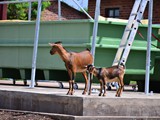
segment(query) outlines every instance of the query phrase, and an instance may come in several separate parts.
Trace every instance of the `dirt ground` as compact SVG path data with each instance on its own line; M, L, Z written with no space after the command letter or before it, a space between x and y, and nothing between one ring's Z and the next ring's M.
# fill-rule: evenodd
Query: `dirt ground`
M34 114L30 113L20 112L8 111L0 110L0 120L56 120L52 118L51 117L51 116Z

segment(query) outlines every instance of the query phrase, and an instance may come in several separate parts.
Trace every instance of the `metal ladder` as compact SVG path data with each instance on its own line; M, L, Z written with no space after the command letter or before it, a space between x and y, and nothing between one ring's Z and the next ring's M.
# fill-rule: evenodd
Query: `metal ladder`
M118 49L114 60L112 66L117 65L125 65L126 62L131 48L133 42L138 29L139 24L141 20L147 4L148 2L148 0L135 0L135 2L132 9L130 16L128 20L128 24L127 24L123 34L122 39L121 41Z

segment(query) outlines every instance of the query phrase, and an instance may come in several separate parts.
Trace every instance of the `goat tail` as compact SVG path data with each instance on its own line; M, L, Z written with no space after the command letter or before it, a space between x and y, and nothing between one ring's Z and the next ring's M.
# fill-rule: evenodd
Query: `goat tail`
M90 49L88 48L85 49L88 51L90 51Z

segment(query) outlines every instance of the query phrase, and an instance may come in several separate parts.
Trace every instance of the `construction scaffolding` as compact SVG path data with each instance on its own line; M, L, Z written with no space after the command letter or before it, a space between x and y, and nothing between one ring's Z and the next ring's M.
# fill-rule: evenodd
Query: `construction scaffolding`
M135 6L133 6L133 12L132 12L128 21L128 23L130 27L127 26L124 32L125 40L123 38L118 49L113 65L121 65L121 64L125 65L126 62L132 45L132 43L137 32L138 26L142 18L142 16L148 2L149 2L149 12L148 17L149 21L148 28L148 42L146 60L146 69L145 92L148 96L149 88L149 83L150 59L150 48L151 42L152 24L152 18L153 4L153 0L135 0ZM0 4L5 4L18 3L29 2L30 6L29 4L29 19L30 21L31 11L31 2L38 2L37 13L36 25L35 27L34 46L32 60L32 67L31 82L30 87L34 89L35 81L36 64L37 58L37 52L39 35L40 25L41 8L42 4L43 1L47 1L49 0L18 0L16 1L4 1L0 2ZM92 48L91 52L93 56L95 56L96 40L98 29L98 18L100 14L100 0L97 0L96 5L95 15L94 22L93 33L92 44ZM58 0L58 12L59 20L61 20L61 0ZM92 21L94 19L74 0L73 0ZM129 19L133 17L135 19L131 20L133 19ZM127 37L130 35L132 37ZM138 3L138 8L137 6Z
M54 1L52 0L17 0L15 1L4 1L0 2L0 4L6 4L21 3L28 2L29 4L29 15L28 17L30 21L31 19L31 2L38 2L37 12L37 16L35 30L34 45L33 51L32 62L32 66L31 81L30 88L34 88L35 84L35 80L36 64L37 59L38 43L39 36L40 24L40 20L41 12L42 2L47 1ZM59 7L58 12L59 20L61 20L61 0L58 0L58 9ZM76 2L74 3L78 5L78 7L80 7L85 14L92 20L93 20L93 19L75 0L72 1Z

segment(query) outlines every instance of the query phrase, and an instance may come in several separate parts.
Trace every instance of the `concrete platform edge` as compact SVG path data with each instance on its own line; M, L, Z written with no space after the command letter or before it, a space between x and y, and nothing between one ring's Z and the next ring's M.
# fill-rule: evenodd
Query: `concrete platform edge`
M37 112L26 111L16 110L0 109L1 110L15 112L19 112L28 113L42 115L46 116L50 116L52 119L57 120L160 120L160 116L76 116L72 115L60 114L51 113Z

